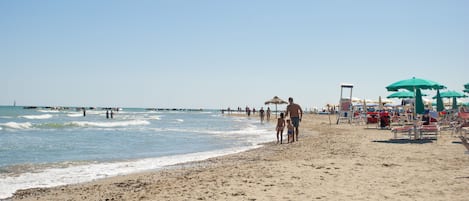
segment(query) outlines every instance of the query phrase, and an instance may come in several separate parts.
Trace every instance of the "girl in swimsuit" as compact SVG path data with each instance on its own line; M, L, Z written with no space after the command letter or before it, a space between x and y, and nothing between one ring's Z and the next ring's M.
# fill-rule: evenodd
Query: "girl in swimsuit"
M280 117L278 118L277 127L276 125L277 137L277 145L279 142L279 134L280 136L280 144L282 144L283 140L283 131L285 126L284 113L280 113Z

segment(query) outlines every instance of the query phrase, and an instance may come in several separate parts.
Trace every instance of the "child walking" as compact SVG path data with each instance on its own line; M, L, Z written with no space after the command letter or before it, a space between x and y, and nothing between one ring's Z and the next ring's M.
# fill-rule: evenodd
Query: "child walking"
M287 124L287 131L288 137L287 141L288 143L293 142L294 142L294 136L293 136L295 132L294 129L294 127L290 119L288 119L286 120Z
M279 142L279 134L280 136L280 144L282 144L283 140L283 131L285 126L284 113L280 113L280 117L278 118L277 127L276 125L277 137L277 145Z

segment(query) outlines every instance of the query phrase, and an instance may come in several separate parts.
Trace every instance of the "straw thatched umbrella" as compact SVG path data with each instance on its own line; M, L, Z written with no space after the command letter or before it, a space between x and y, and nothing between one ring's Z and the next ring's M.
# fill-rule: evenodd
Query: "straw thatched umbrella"
M272 99L265 101L265 105L271 104L275 104L275 109L276 119L277 117L277 105L280 104L288 104L288 102L281 99L277 96L274 96Z

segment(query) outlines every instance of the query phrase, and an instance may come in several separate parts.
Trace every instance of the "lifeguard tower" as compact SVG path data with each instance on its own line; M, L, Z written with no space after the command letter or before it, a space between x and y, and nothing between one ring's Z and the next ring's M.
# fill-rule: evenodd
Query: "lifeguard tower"
M353 115L352 106L352 98L353 84L341 84L341 92L339 104L339 109L337 119L337 124L339 124L339 122L346 120L349 124L350 122L351 124ZM349 90L350 92L350 96L348 97L344 96L344 90Z

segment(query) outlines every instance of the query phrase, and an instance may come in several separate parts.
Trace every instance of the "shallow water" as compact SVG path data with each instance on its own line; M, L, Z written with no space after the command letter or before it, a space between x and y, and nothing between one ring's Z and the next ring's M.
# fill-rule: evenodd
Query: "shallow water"
M0 198L9 197L16 190L21 188L44 187L83 182L105 177L160 168L178 163L197 160L201 160L215 156L238 152L256 147L261 143L273 140L273 125L267 124L260 124L257 118L249 119L221 115L217 110L195 111L153 111L140 108L125 108L119 112L114 112L113 119L106 119L106 110L87 110L85 117L81 111L70 110L26 109L19 107L10 107L2 106L0 110Z

